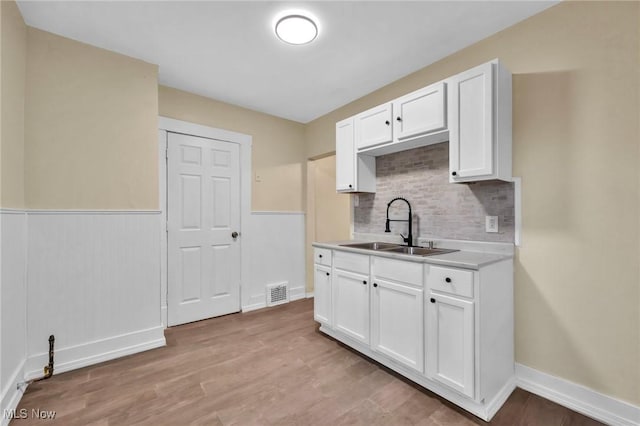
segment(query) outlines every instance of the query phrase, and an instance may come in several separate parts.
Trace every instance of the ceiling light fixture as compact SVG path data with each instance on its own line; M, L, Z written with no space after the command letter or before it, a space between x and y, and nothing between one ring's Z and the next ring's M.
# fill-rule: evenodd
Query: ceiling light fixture
M309 43L317 37L318 33L318 27L315 20L307 14L297 11L293 12L287 13L276 20L275 27L275 33L279 39L286 43L296 45L300 45Z

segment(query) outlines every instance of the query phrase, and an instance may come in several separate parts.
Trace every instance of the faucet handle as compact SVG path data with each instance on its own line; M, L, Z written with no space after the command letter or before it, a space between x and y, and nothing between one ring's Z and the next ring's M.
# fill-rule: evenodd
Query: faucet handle
M406 236L400 233L400 236L404 239L402 240L406 243L409 243L409 238Z

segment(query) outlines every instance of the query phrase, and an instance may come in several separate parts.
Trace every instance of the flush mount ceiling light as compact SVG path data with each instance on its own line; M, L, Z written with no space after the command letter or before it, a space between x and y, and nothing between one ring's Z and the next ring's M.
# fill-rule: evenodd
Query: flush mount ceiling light
M296 45L300 45L309 43L317 37L318 33L318 27L315 20L306 13L297 11L286 13L277 18L275 24L275 33L279 39L286 43Z

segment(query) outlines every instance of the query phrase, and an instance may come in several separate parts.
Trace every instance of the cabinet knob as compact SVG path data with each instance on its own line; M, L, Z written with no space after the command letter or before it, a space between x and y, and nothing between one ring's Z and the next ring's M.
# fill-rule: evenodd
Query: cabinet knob
M385 123L387 126L390 125L390 121L388 120L386 120Z
M374 287L378 287L378 284L376 283L373 284Z
M455 172L454 170L451 174L453 175L451 176L456 176L457 174L456 170Z
M349 184L349 188L352 188L353 187L352 184Z
M324 256L321 254L319 254L319 258L322 258Z
M326 272L326 276L329 276L331 274L328 272Z
M367 281L365 280L363 280L363 284L366 285L367 283Z
M395 119L399 122L403 121L401 120L403 119L399 116Z
M436 303L436 302L435 298L430 298L430 302L432 303Z
M445 278L445 282L450 283L452 282L451 278L447 277Z

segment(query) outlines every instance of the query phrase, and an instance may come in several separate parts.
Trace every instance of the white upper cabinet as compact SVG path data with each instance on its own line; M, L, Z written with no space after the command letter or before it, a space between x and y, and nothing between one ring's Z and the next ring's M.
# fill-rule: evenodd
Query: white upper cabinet
M370 109L336 124L337 192L375 192L375 157L441 142L449 140L450 183L498 179L508 181L512 180L512 78L510 73L497 59Z
M339 192L375 192L375 158L367 155L357 155L355 150L354 141L354 117L341 121L336 124L336 190Z
M400 142L431 133L437 131L446 130L446 86L444 82L440 82L406 95L393 101L394 122L393 120L394 142Z
M386 103L366 111L355 116L355 134L356 146L359 151L368 148L392 142L392 104Z
M450 158L450 182L464 182L495 179L510 180L512 176L512 150L511 129L512 125L511 74L496 60L471 69L448 79L448 95Z
M371 155L377 156L405 150L440 142L447 141L446 83L440 82L408 94L385 104L373 108L355 116L355 138L357 151Z
M347 191L355 189L356 174L355 165L354 132L353 119L347 119L336 124L336 187L337 191Z

